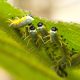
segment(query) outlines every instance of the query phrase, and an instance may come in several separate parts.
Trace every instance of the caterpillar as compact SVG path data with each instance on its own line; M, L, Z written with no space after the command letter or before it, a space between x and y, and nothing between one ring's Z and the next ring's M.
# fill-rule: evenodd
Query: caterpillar
M66 44L65 45L61 38L59 37L59 35L57 34L58 29L56 27L53 27L50 29L49 35L45 36L45 39L46 37L50 37L50 39L46 42L47 44L45 48L47 48L46 50L47 53L51 59L54 65L56 65L55 70L59 76L61 76L61 77L66 77L67 76L67 73L64 68L62 67L63 64L65 64L65 66L70 65L71 60L70 60L70 52L66 46ZM60 50L61 54L57 54L55 55L55 52L56 50ZM48 45L48 44L50 44ZM50 46L49 46L50 45ZM48 48L47 47L48 47ZM66 67L65 67L66 68Z
M56 47L53 46L56 45L56 43L59 43L59 40L57 36L57 30L59 30L55 27L52 27L50 31L51 32L48 32L42 22L40 22L36 25L38 25L38 28L37 29L40 34L42 37L45 43L49 42L49 41L53 43L51 43L46 44L45 49L46 47L46 50L50 48L49 45L54 48L49 50L51 51L48 51L48 55L50 56L50 59L54 51L53 49L55 49L58 47L54 46ZM55 44L53 45L51 44ZM53 58L52 59L53 61Z
M16 19L12 19L14 20L10 19L7 21L11 24L8 26L16 27L14 28L19 28L31 23L32 23L33 19L34 20L32 16L30 15L26 15L28 16L25 16L21 18L16 17Z
M48 35L43 38L51 37L50 38L46 43L50 41L52 43L57 44L61 46L61 39L57 33L58 29L56 27L52 27L50 30L49 35Z
M38 26L37 29L39 33L40 33L42 37L47 36L49 34L44 25L42 22L40 22L36 25Z
M36 29L32 24L29 28L29 34L26 38L26 39L29 38L28 43L26 44L28 44L30 40L37 46L38 42L40 41L44 43L44 42L41 36L39 35L38 34ZM38 46L39 46L39 45L38 44Z

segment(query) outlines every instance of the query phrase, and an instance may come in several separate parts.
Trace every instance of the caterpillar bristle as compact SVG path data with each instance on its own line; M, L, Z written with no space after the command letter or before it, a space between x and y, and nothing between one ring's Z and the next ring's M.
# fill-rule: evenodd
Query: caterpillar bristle
M37 25L38 27L42 27L43 25L42 21L41 23L40 21Z
M65 41L66 41L66 39L62 39Z

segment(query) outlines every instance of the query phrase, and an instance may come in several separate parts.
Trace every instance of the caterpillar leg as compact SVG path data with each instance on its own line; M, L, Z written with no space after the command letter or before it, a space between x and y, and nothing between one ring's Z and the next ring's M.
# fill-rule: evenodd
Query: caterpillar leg
M39 37L36 42L37 47L40 48L41 43L38 41L40 41Z
M44 41L42 37L40 35L39 37L44 44Z
M50 35L46 35L48 36L43 37L43 39L50 37Z
M37 41L36 39L36 44L39 49L41 45L44 44L44 41L41 36L38 36Z
M44 43L46 44L51 40L48 40Z
M30 38L27 43L27 47L28 46L31 39L32 38Z
M28 39L30 36L27 36L24 40Z
M28 27L24 27L24 28L21 33L22 33L22 39L24 39L25 41L26 36L29 36Z
M39 41L39 39L37 39L36 44L37 45Z

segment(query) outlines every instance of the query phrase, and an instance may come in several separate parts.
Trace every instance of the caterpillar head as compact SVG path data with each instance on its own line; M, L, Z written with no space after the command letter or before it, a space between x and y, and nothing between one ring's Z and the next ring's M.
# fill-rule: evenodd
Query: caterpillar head
M58 30L56 27L52 27L50 31L50 33L57 33L57 29Z
M26 18L28 24L32 23L32 22L34 19L31 15L27 15Z
M32 24L29 28L30 32L36 32L36 30L34 26Z
M41 22L40 22L37 24L38 28L39 29L43 29L44 27L43 23Z

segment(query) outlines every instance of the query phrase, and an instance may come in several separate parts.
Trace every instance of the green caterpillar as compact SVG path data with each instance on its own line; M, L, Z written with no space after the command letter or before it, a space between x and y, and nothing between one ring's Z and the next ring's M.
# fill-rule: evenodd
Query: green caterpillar
M59 76L64 77L64 76L67 76L67 72L65 71L62 66L64 64L66 65L67 64L67 60L69 60L70 63L70 59L68 59L67 57L62 57L67 55L68 57L70 57L70 53L68 52L68 54L65 54L64 49L66 49L67 47L66 48L63 42L61 42L61 39L59 37L57 33L57 30L58 30L56 27L53 27L51 28L50 32L47 32L46 29L44 28L44 25L40 22L40 23L38 23L38 29L42 37L43 37L44 40L44 36L46 38L48 37L48 39L45 39L45 40L48 40L46 41L47 44L45 45L46 52L51 59L54 62L55 65L57 63L57 66L55 68L56 71ZM57 50L59 48L60 48L62 53L64 53L64 54L61 55L61 54L57 58L56 55L54 54L55 50ZM63 60L62 62L61 59ZM58 61L60 62L58 63ZM64 60L63 59L64 58ZM68 50L68 49L67 49ZM65 60L65 61L64 60ZM63 62L64 61L64 62ZM65 63L64 63L65 62Z

